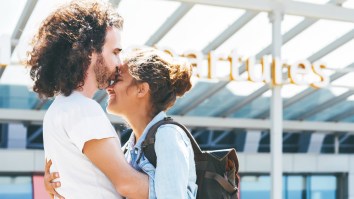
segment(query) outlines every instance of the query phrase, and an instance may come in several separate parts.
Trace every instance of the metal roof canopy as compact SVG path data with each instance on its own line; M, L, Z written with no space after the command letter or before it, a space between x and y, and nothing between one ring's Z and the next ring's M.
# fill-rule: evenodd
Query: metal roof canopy
M175 1L191 3L207 5L217 6L242 9L249 10L271 12L276 10L284 14L303 16L307 18L324 19L340 21L350 22L354 23L354 16L353 9L344 8L334 5L327 4L323 5L314 4L302 2L293 1L285 0L249 0L245 1L241 0L165 0L168 1ZM335 1L339 4L345 1Z
M13 31L11 38L11 54L13 53L15 48L18 43L18 39L19 40L26 25L36 5L38 0L27 0L26 4L18 21L14 30ZM1 78L6 68L7 67L0 67L0 78Z
M260 12L267 12L278 11L283 15L285 14L303 16L307 18L282 35L282 44L284 44L315 23L319 19L326 19L349 22L354 22L354 13L353 9L344 8L340 6L346 0L332 0L327 3L322 5L293 1L271 0L249 0L247 1L237 0L167 0L165 1L174 1L181 2L181 6L174 11L171 15L145 43L153 45L163 38L171 28L193 8L193 5L198 4L243 9L247 10L244 14L207 45L204 47L203 52L205 53L209 50L213 50L219 46L251 20ZM257 90L241 102L227 109L219 110L215 111L214 116L218 116L227 117L249 103L256 99L268 90L269 85L265 85ZM333 42L308 58L312 60L316 60L324 56L350 40L354 34L353 30ZM201 102L217 93L229 83L224 82L205 93L196 100L174 113L184 115L198 106ZM28 0L24 12L19 20L17 27L25 27L26 21L23 16L31 14L35 5L38 0ZM301 98L298 96L306 97L308 93L317 92L310 88L295 96L291 99L285 101L284 108L290 105ZM257 58L270 53L272 44L270 44L256 55ZM264 112L257 115L257 117L264 118L269 114L269 109ZM121 0L110 0L114 5L118 5ZM106 96L105 93L97 102L101 102ZM339 72L331 76L333 82ZM15 37L18 40L21 34L14 32L13 35L20 35ZM41 106L35 106L35 108L40 110ZM245 66L241 69L243 72ZM43 103L38 102L39 105Z
M163 38L176 24L181 19L197 4L226 7L231 8L245 9L246 12L202 49L203 53L215 49L233 35L256 16L260 12L267 12L271 13L277 11L282 15L287 14L292 15L305 16L303 20L281 36L280 40L282 45L289 41L306 29L315 23L320 19L326 19L354 23L354 9L340 7L345 0L332 0L325 4L314 4L294 1L272 0L250 0L246 1L240 0L165 0L168 1L176 1L182 3L166 20L145 43L149 45L155 44ZM214 112L213 116L220 117L227 117L236 112L259 97L271 88L269 85L264 85L237 104ZM177 115L185 115L190 111L196 108L206 99L216 94L226 86L229 82L220 82L214 87L195 99L179 110L173 113ZM354 29L307 58L311 61L316 61L352 39L354 35ZM18 30L23 29L38 0L28 0L24 10L15 29L12 37L17 41L20 37L22 32ZM284 108L288 107L295 102L316 92L313 88L309 88L297 95L285 101L283 107ZM272 43L255 55L258 58L271 52ZM333 103L326 103L318 107L330 107L324 105L334 105L342 100L343 97L339 96L337 100L333 99ZM330 76L332 82L346 74L338 72ZM338 113L333 119L348 117L354 114ZM265 118L269 113L269 109L255 116L258 118ZM39 110L44 105L43 101L38 101L37 105L32 108ZM121 0L110 0L114 5L118 6ZM106 96L104 92L103 95L96 100L101 103ZM319 112L324 109L317 108L315 113ZM301 115L297 119L304 119ZM351 68L353 64L346 67ZM243 72L245 66L241 69Z
M239 128L262 130L266 130L270 129L270 120L250 119L228 118L203 117L195 116L187 116L171 115L175 120L180 122L189 127L204 127L217 130ZM323 122L301 121L294 121L284 120L283 127L284 131L294 132L295 133L303 131L318 131L322 133L341 132L347 132L350 134L354 134L354 123L334 122ZM19 123L42 124L45 112L44 110L30 110L10 109L2 108L0 111L0 123L12 122ZM108 115L110 121L114 124L125 124L125 122L120 118L112 115Z

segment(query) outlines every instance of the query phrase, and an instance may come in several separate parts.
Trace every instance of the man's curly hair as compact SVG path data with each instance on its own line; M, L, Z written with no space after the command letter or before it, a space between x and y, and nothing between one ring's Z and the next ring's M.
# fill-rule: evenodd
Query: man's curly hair
M38 93L40 97L52 97L59 93L67 96L71 94L73 90L80 88L84 85L87 70L91 60L92 52L101 53L105 40L107 28L114 27L121 30L123 25L123 19L113 8L110 4L92 0L77 0L58 8L43 21L37 33L32 40L32 44L33 48L28 53L28 57L27 66L31 67L30 74L31 78L35 81L33 90Z

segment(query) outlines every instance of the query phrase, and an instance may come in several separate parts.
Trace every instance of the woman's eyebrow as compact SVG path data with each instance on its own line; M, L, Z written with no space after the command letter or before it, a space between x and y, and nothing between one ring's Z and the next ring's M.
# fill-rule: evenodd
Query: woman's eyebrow
M116 53L118 53L122 51L122 48L115 48L113 51Z

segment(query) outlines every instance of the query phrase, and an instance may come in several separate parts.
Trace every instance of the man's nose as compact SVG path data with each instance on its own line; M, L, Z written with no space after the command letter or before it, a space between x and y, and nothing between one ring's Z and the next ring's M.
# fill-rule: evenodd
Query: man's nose
M121 60L120 55L117 55L117 66L120 66L122 64Z

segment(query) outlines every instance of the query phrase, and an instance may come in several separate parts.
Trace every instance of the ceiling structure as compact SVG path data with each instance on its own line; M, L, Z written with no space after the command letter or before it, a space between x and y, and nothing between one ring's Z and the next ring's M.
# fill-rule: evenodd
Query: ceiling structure
M299 1L265 0L151 0L111 0L125 20L123 39L125 49L144 45L171 50L177 55L185 54L190 51L198 52L204 59L201 64L207 69L207 58L209 51L226 58L235 49L243 61L252 55L258 60L264 56L271 54L272 40L271 11L280 7L282 11L281 34L281 59L291 64L299 60L307 60L311 63L322 60L330 69L325 72L330 78L330 84L324 88L316 89L306 85L302 86L287 83L282 86L283 107L285 124L283 129L296 132L308 130L326 132L333 132L334 128L326 128L334 125L343 132L354 132L354 60L354 0L305 0ZM253 129L269 129L269 121L271 85L266 83L257 83L246 81L230 81L220 78L195 78L193 89L183 97L179 99L169 113L186 119L187 124L196 118L197 123L191 125L215 128L204 120L209 118L218 119L219 127L226 126L230 123L232 128L244 128L242 124L252 124ZM1 120L6 121L5 110L24 109L33 115L48 108L52 100L40 100L31 90L32 82L29 77L28 70L21 62L26 59L26 52L30 39L42 20L62 1L26 0L0 1L0 10L9 20L0 19L0 37L4 41L9 38L11 59L8 64L0 66L0 104ZM228 76L226 61L220 61L215 70L216 77ZM107 97L104 91L99 91L94 97L104 108ZM239 69L242 77L246 76L246 65L241 64ZM17 121L25 120L24 115L18 112ZM2 53L6 47L2 44ZM205 69L202 74L207 74Z

